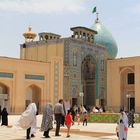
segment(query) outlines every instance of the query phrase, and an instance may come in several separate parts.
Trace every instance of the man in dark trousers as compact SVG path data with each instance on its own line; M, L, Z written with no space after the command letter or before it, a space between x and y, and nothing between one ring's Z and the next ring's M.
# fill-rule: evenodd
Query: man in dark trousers
M60 124L61 126L62 119L64 116L65 115L63 105L63 99L60 99L58 103L56 103L54 108L54 112L56 123L56 127L55 136L60 136L59 132L60 130Z
M134 122L135 124L134 117L134 109L132 109L128 114L128 127L131 125L132 128L134 128Z

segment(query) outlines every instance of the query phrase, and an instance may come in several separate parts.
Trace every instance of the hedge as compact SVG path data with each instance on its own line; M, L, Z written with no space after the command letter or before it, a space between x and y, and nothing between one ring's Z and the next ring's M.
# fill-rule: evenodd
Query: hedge
M89 114L88 115L88 122L90 122L95 123L93 122L98 123L115 123L119 120L120 116L120 113L91 113ZM135 121L136 123L140 123L140 115L139 114L135 114ZM81 121L83 119L81 114Z
M114 123L118 121L120 116L120 114L108 113L92 113L94 114L89 114L88 119L89 122L97 122L110 123Z

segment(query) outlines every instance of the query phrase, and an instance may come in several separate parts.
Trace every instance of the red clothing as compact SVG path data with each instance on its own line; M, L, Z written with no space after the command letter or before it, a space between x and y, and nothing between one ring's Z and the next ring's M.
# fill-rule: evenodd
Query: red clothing
M71 125L73 121L72 118L73 117L69 114L66 114L65 119L66 126L67 125Z
M80 118L80 114L77 114L77 118Z
M83 117L83 119L88 119L88 115L86 114L84 114Z

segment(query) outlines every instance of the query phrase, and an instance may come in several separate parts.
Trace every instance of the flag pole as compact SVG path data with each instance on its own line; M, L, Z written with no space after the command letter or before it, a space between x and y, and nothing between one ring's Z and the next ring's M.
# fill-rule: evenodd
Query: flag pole
M96 15L96 19L95 22L98 23L99 23L99 13L97 11Z

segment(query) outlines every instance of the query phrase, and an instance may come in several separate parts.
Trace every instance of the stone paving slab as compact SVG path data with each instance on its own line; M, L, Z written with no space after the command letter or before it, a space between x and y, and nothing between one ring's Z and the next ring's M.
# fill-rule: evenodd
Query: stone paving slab
M24 130L18 130L14 128L0 127L0 140L24 140L27 138L25 137L26 131ZM75 134L71 133L71 137L70 138L66 138L66 133L62 133L61 131L61 136L59 137L55 137L54 133L52 130L50 134L51 138L49 139L56 140L63 140L61 139L66 140L100 140L105 139L101 137L99 138L98 136L96 137L89 136L85 135L85 137L82 133L82 135L78 134ZM40 133L39 128L36 133L36 137L31 139L36 140L42 140L47 139L43 137L43 132L41 132ZM109 140L109 138L107 139ZM112 138L110 139L112 140Z
M116 133L115 135L115 130L116 124L110 123L88 123L88 125L86 126L82 126L82 123L79 127L76 122L75 125L71 127L71 136L70 138L66 138L66 127L61 127L61 136L59 137L55 137L54 135L55 131L54 133L55 128L54 129L54 130L50 132L51 140L72 140L117 140ZM25 137L26 131L24 130L15 128L14 125L14 124L19 117L18 115L9 115L8 119L9 121L9 127L1 126L0 127L0 140L24 140L27 138ZM128 133L128 140L140 140L140 124L134 124L135 128L129 128ZM40 131L40 127L42 119L42 115L38 115L37 120L37 125L38 129L37 130L36 137L31 139L34 140L42 140L47 139L43 137L43 132ZM54 126L55 127L55 123ZM11 127L12 126L14 127Z

